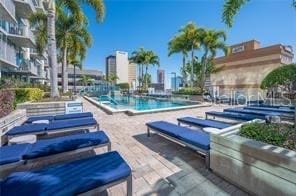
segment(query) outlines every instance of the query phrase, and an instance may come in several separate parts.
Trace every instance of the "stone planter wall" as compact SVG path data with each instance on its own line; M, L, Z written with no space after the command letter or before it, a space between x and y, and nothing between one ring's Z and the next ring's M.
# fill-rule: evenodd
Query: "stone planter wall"
M19 109L24 109L26 110L27 116L53 115L61 114L65 114L65 102L42 102L38 103L26 103L18 104L17 107Z
M210 168L217 174L252 194L259 195L296 195L296 152L286 149L267 144L249 139L239 136L232 132L232 134L222 136L216 135L211 135Z

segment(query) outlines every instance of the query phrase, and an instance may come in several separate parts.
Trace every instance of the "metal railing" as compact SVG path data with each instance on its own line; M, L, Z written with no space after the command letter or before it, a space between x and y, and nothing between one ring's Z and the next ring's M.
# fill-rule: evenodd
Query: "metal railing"
M7 43L7 39L5 42L4 38L1 38L0 36L0 58L4 59L4 60L9 62L13 64L16 64L16 51L14 47L14 46L11 45Z
M15 14L15 6L12 0L0 0L0 2L3 6L4 4L4 6L10 13L14 18Z

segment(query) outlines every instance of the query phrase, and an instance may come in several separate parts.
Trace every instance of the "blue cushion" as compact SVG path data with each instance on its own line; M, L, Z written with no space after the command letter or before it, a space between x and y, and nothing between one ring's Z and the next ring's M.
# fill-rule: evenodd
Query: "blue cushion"
M288 113L293 114L295 111L291 109L287 108L276 108L260 107L252 107L248 106L250 107L244 107L244 109L259 111L264 111L284 113Z
M84 126L89 126L96 125L97 123L95 119L91 117L87 117L89 118L79 118L75 119L52 121L54 122L49 123L46 129L47 130L55 130L69 128Z
M37 133L42 134L40 133L45 133L46 127L47 129L48 124L44 123L39 123L41 124L27 124L19 126L14 127L7 132L6 135L13 136L11 135L26 134Z
M119 154L118 152L109 152L89 158L62 164L56 165L35 171L17 172L10 175L1 183L1 195L28 195L32 196L43 195L76 195L96 188L125 178L131 175L131 169Z
M264 116L268 115L273 115L280 116L281 114L276 112L264 111L248 110L241 108L230 108L228 109L224 109L224 111L229 112L233 112L247 114L262 116L266 117Z
M214 120L202 119L191 117L185 117L181 118L178 118L177 120L183 123L196 126L203 127L211 127L221 129L227 128L227 127L231 126L230 124L223 122Z
M24 154L23 159L33 159L38 157L49 156L49 155L61 153L76 150L76 149L105 144L109 142L109 138L108 137L102 130L98 132L70 135L56 138L40 140L32 145L30 149Z
M0 165L3 165L12 163L17 162L23 159L22 158L22 157L26 152L30 146L30 144L20 144L18 145L4 146L0 147Z
M93 114L90 112L84 112L82 113L76 113L70 114L58 115L54 116L54 120L62 120L76 118L82 118L89 117L93 117Z
M33 121L42 120L47 120L51 121L55 118L52 116L37 116L35 117L29 117L26 121L25 123L32 123Z
M194 130L184 127L179 126L168 122L162 121L156 121L154 122L146 123L147 126L160 132L168 135L175 138L195 146L202 149L207 150L211 149L210 148L210 137L208 133L203 132L200 130Z
M247 121L257 119L265 119L265 117L257 115L253 115L240 113L230 112L220 112L213 111L209 112L206 112L206 114L215 116L228 118L232 119L245 120Z

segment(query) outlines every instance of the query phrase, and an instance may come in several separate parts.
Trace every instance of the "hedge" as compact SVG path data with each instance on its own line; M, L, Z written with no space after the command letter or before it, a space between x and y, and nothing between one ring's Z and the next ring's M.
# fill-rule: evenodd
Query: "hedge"
M194 88L183 88L176 92L173 92L173 94L188 95L202 95L203 93L201 89L200 88L196 88L196 87Z
M15 102L16 104L28 101L39 101L43 98L44 92L44 91L38 88L17 88L12 90L16 91L15 92Z

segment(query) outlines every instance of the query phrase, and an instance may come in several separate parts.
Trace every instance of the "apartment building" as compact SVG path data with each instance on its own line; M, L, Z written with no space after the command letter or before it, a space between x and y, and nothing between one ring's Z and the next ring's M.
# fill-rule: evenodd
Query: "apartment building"
M132 63L130 63L128 57L128 53L123 51L117 51L116 50L115 55L111 55L107 57L106 58L106 77L108 80L111 75L116 75L120 79L117 79L116 83L129 83L132 88L134 88L136 83L136 64Z
M49 68L47 62L47 55L38 55L35 49L34 29L30 25L28 19L31 14L37 11L44 11L43 2L42 0L0 0L0 73L0 77L12 77L30 82L38 82L43 83L48 82L49 76Z
M213 89L213 94L220 95L225 95L235 97L242 95L247 96L257 96L259 92L260 96L265 96L265 92L260 89L261 82L271 71L281 66L292 63L293 57L293 52L291 48L280 44L264 47L260 47L260 42L255 40L251 40L243 43L232 45L230 48L230 55L221 57L215 59L214 61L216 72L211 74L210 78Z
M159 69L157 71L157 83L162 84L164 84L165 78L165 70Z
M81 80L83 76L85 76L89 77L91 81L87 85L96 84L103 80L103 72L98 70L90 69L80 69L76 67L75 69L75 71L73 66L69 65L68 70L67 68L68 76L68 89L73 92L74 88L75 85L76 87L76 92L78 92L82 89L83 89L85 85ZM61 90L62 88L62 68L60 65L58 68L58 86ZM76 81L75 83L73 82Z

